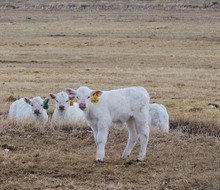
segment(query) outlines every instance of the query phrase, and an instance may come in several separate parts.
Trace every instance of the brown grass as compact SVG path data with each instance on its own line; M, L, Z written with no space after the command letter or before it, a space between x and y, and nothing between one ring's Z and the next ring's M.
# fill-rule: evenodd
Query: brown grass
M219 10L199 10L165 11L161 10L147 11L123 11L119 10L99 11L43 11L0 9L0 29L2 37L0 43L0 159L0 189L165 189L216 189L220 189L219 168L220 147L219 134L220 129L219 120L220 109L210 109L207 104L212 103L220 104L219 94L220 86L219 79L220 61ZM106 149L106 159L104 164L96 164L95 159L95 146L92 133L88 127L75 124L58 126L48 122L45 128L33 123L27 122L17 124L7 119L8 110L12 101L21 97L31 97L39 95L45 98L50 93L56 93L67 87L77 88L82 85L87 85L92 88L97 88L105 90L136 85L143 86L150 92L151 102L163 103L168 109L170 117L171 132L167 134L160 134L152 128L148 149L147 161L140 163L135 161L139 148L139 142L135 147L129 160L123 162L120 158L127 141L127 130L118 131L111 128ZM50 103L49 114L54 110L54 102ZM36 1L27 1L31 4Z
M220 126L219 120L218 118L214 119L213 118L201 119L193 118L195 117L186 116L180 115L182 116L175 117L171 119L170 120L170 128L173 129L178 129L182 130L182 132L196 135L197 134L202 134L209 135L213 136L220 137L220 130L219 126Z
M199 189L203 188L210 189L219 189L219 156L220 140L214 137L184 134L176 130L168 134L159 134L153 129L151 135L148 150L148 154L146 162L140 163L135 161L138 150L139 144L137 144L129 160L125 161L120 160L120 156L125 146L127 139L127 133L126 129L119 131L111 129L106 149L106 160L104 164L98 164L94 162L95 150L95 146L91 130L85 126L67 126L55 129L48 124L44 129L39 126L27 124L23 125L19 125L4 121L0 130L1 137L0 144L2 148L1 153L1 172L0 176L1 182L1 189L10 189L16 186L17 189L46 189L48 188L57 189L141 189L145 188L150 189ZM9 148L10 152L4 152L5 148Z

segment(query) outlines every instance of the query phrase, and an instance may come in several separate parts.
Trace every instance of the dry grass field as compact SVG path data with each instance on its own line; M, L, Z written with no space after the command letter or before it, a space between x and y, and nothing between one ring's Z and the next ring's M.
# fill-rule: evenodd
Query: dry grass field
M73 11L63 10L42 10L32 5L47 3L51 5L57 5L58 1L39 0L35 1L25 1L27 9L22 8L22 1L12 0L10 5L7 0L0 3L0 153L0 189L134 189L153 189L166 190L170 189L215 190L220 189L220 108L212 109L207 104L212 103L220 105L220 20L219 9L209 8L193 8L189 6L190 1L184 1L189 8L178 10L174 9L166 10L159 9L145 10L123 10L129 2L133 5L142 6L145 1L112 1L112 10L82 10L78 9ZM148 91L151 97L151 102L163 103L167 108L170 116L171 133L162 135L152 128L146 161L141 163L135 161L139 148L139 142L135 147L129 160L124 161L120 159L127 140L127 129L119 130L110 129L105 162L101 164L95 162L95 146L92 133L88 127L75 124L64 126L55 126L48 122L45 128L35 124L23 122L18 124L8 120L7 116L10 104L17 98L38 96L47 97L49 93L56 93L68 87L77 88L82 85L86 85L94 89L98 88L104 90L132 86L144 86ZM96 1L61 1L65 4L75 2L76 7L102 2ZM166 7L168 3L148 1L149 5ZM53 111L55 102L51 101L49 111L50 115ZM203 6L203 1L197 0L192 5ZM179 1L172 0L169 5L180 5ZM220 1L215 1L214 5L220 5ZM212 0L206 3L212 5ZM123 5L121 10L117 5Z

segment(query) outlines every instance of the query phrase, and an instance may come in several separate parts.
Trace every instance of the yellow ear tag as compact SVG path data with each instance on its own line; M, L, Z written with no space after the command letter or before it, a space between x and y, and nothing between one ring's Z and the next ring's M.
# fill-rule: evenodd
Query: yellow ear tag
M72 106L74 105L74 101L72 100L71 99L69 103L71 107Z
M99 102L99 98L95 93L91 98L91 102L94 103L98 103Z

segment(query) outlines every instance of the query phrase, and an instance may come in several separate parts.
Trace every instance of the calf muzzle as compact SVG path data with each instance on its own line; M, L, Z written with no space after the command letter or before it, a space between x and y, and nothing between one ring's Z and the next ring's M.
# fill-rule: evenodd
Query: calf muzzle
M38 115L39 113L40 115L40 111L38 110L34 110L34 113Z
M81 110L85 110L86 106L86 104L82 103L81 104L80 102L79 107Z

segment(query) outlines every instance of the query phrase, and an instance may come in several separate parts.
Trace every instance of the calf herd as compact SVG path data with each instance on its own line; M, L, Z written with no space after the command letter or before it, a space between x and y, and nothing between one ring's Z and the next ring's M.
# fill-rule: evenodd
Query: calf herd
M46 110L48 109L50 100L55 100L55 108L51 120L59 124L74 123L80 122L86 124L92 129L97 149L96 154L96 162L103 162L105 155L105 147L107 140L109 129L112 124L119 128L120 128L126 124L129 135L127 144L122 155L122 159L128 158L138 138L140 139L140 150L137 159L139 161L144 161L146 157L147 147L150 130L149 126L152 125L157 127L162 132L169 132L169 116L166 108L161 104L155 104L157 103L150 104L150 98L146 89L142 87L130 87L106 91L96 90L92 90L85 86L82 86L77 89L68 88L63 91L56 94L49 94L49 97L43 99L40 97L35 97L31 99L27 98L22 98L12 103L9 110L9 118L18 122L27 119L40 122L44 125L48 120L48 115Z

